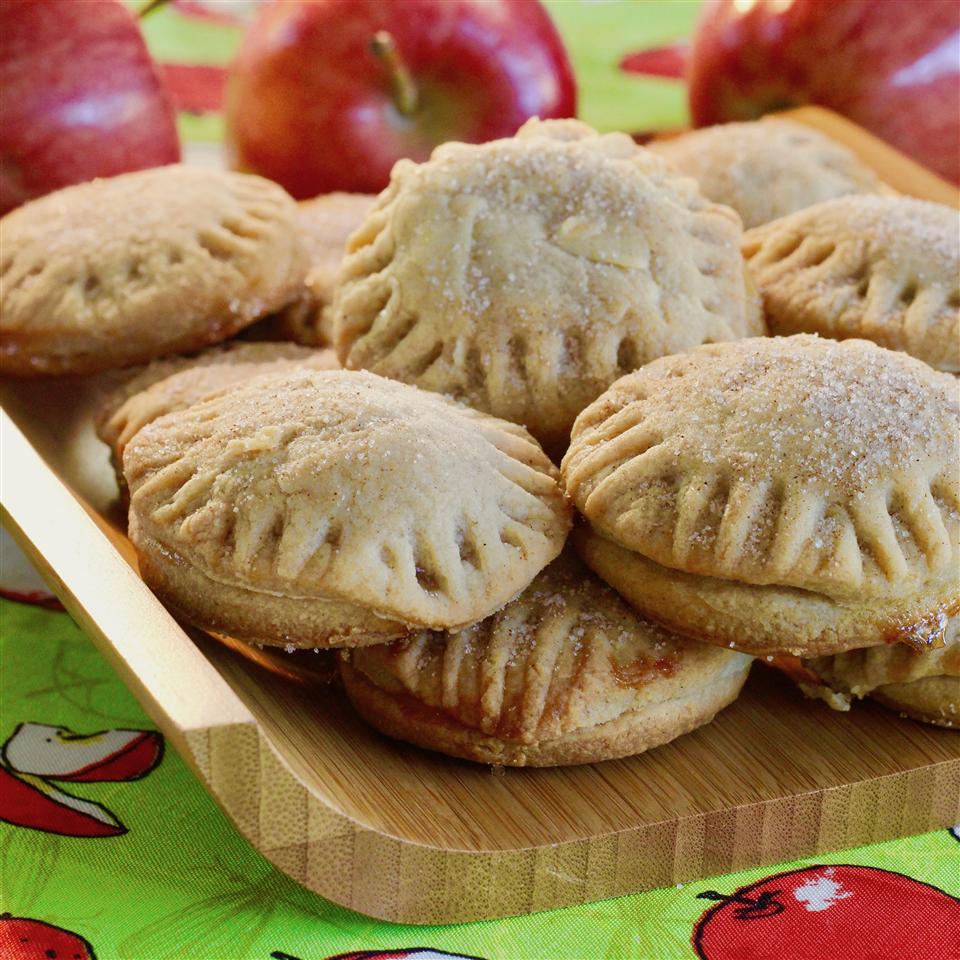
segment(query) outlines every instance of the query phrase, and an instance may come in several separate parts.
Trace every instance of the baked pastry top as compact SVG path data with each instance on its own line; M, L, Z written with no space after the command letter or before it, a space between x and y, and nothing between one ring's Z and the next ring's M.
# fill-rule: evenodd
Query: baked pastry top
M760 291L771 333L813 332L838 339L861 337L892 349L902 350L944 371L960 371L960 212L945 205L903 197L853 196L826 202L746 233L742 247Z
M145 362L164 353L193 351L223 339L293 299L303 282L306 265L295 229L296 204L279 186L259 177L204 168L173 165L70 186L9 212L0 222L2 291L0 319L0 371L21 376L84 373Z
M752 584L789 586L843 600L900 599L934 582L938 595L957 589L960 516L960 417L957 381L914 359L859 340L839 342L803 335L703 346L686 354L663 358L618 381L577 419L562 471L566 491L599 535L672 570Z
M137 432L126 448L122 464L131 495L130 529L138 551L172 557L216 583L258 594L300 599L319 598L359 604L381 617L420 627L445 628L476 622L516 595L561 549L570 525L569 511L556 481L556 469L524 429L460 406L445 398L366 373L299 370L259 377L155 421Z
M398 642L343 651L348 691L353 697L357 674L383 694L395 699L396 711L406 713L406 723L389 730L389 715L378 710L381 730L442 751L487 762L526 763L588 762L645 750L702 724L737 694L751 665L749 656L681 638L638 617L617 594L587 570L569 547L516 599L480 623L454 633L421 632ZM368 689L359 708L377 709Z
M292 343L232 341L189 357L181 356L164 358L154 361L135 372L104 399L97 414L95 426L100 439L110 446L118 466L122 463L123 451L130 438L142 427L165 414L188 407L209 394L267 373L299 368L331 370L340 368L333 350L315 350Z
M712 201L730 206L740 214L745 228L752 228L826 200L850 194L879 193L886 189L874 172L845 147L816 130L794 121L769 118L758 122L728 123L697 130L669 139L651 143L650 148L667 159L678 171L697 180L702 193Z
M308 262L307 274L300 297L285 308L277 317L277 332L282 338L313 346L330 344L333 340L333 322L331 306L337 276L350 234L361 225L377 198L364 194L335 192L298 203L297 227Z
M741 226L734 212L703 199L693 180L672 174L666 163L622 134L602 135L575 121L529 121L514 138L478 145L451 143L438 147L426 164L401 161L370 216L351 239L334 302L336 348L345 367L364 369L456 397L479 409L522 424L551 449L565 444L575 415L617 377L654 358L711 340L720 341L763 333L758 302L748 284L738 248Z

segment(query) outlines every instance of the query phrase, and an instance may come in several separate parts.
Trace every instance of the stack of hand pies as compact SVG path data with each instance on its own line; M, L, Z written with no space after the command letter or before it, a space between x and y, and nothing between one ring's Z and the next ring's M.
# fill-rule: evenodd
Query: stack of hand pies
M623 134L599 135L576 121L528 122L515 137L481 145L445 144L425 163L400 162L379 198L337 195L298 205L274 184L248 175L172 166L67 188L4 217L0 370L10 376L86 375L129 367L102 402L96 430L112 451L144 580L182 621L249 643L293 649L339 648L341 681L358 712L385 734L458 757L513 766L582 763L639 753L701 726L737 697L755 657L771 662L838 709L867 694L902 714L950 727L960 718L960 368L958 212L896 195L844 148L786 120L726 126L643 149Z

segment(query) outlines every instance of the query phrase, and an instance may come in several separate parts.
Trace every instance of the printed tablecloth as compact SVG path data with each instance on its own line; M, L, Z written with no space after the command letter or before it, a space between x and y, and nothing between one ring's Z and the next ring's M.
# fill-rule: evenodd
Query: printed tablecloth
M843 959L950 960L950 942L960 955L960 846L956 832L943 831L690 884L526 917L445 927L406 927L373 920L323 900L278 872L239 835L178 756L162 739L121 681L64 612L0 600L0 914L0 960L120 960L269 960L323 960L334 955L429 958L447 955L488 958L704 960L832 960L854 928L861 953L843 952ZM672 76L683 55L675 43L690 32L697 4L681 0L605 3L556 0L549 5L569 45L581 87L581 116L602 129L644 130L681 125L686 120L682 84ZM165 64L184 111L180 130L189 140L218 140L221 125L216 109L221 72L241 33L230 17L248 4L180 1L175 9L160 11L145 24L152 50ZM630 74L621 67L625 62L657 76ZM793 909L778 910L773 891Z

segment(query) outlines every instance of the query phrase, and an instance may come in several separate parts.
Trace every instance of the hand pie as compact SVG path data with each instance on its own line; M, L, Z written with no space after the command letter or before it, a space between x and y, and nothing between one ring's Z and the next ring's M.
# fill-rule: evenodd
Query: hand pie
M187 622L241 639L299 647L331 646L379 641L424 628L446 629L475 623L514 597L562 549L570 524L569 512L547 456L522 428L460 406L448 399L366 373L299 370L259 377L156 420L135 433L124 453L123 466L130 493L130 532L146 583Z
M370 195L335 192L298 203L297 223L302 245L307 254L308 269L301 295L278 314L272 332L280 339L287 339L311 346L331 344L333 340L333 323L331 306L336 279L350 234L359 227L371 209L376 198Z
M579 417L561 470L566 491L593 528L578 536L583 559L644 614L681 633L759 654L825 655L902 639L922 647L938 641L944 616L955 612L960 592L960 408L957 381L912 358L859 340L838 342L802 335L704 346L686 354L664 358L618 381Z
M856 650L830 657L823 657L803 661L803 667L819 678L820 684L800 684L807 695L821 697L837 709L849 709L850 697L870 696L887 706L920 720L943 726L960 725L960 617L953 617L945 627L945 646L918 653L899 645Z
M175 164L68 187L13 210L0 221L2 290L0 317L0 372L17 376L87 373L141 363L168 353L193 351L224 339L263 316L279 309L297 295L307 266L295 230L296 204L279 186L259 177Z
M823 134L803 124L781 119L765 119L759 122L729 123L706 128L650 144L650 148L665 158L681 173L697 180L703 195L715 202L728 205L740 214L745 228L752 228L823 201L846 195L888 191L873 171L846 148Z
M670 174L665 163L622 134L599 135L577 121L528 122L515 137L480 145L444 144L422 165L403 160L395 166L390 184L359 231L352 236L334 301L336 347L342 363L454 396L472 406L524 425L550 450L565 448L573 418L617 377L654 358L699 344L763 333L756 298L748 288L739 251L740 220L731 210L706 202L692 180Z
M222 346L209 349L191 357L170 357L154 361L136 372L105 399L96 417L96 431L101 440L111 448L112 457L122 480L121 464L126 444L139 429L161 416L187 407L210 394L267 373L302 368L325 370L339 369L333 350L315 350L289 343L233 341Z
M742 248L761 293L772 333L812 332L837 339L863 337L891 349L902 350L942 370L960 372L960 212L946 206L916 199L860 196L826 202L746 233Z
M455 633L422 632L401 641L342 652L341 673L348 695L363 718L387 735L444 753L486 763L539 766L594 762L639 753L701 726L737 697L751 665L750 657L677 637L638 617L618 596L582 566L568 547L518 598L486 620Z

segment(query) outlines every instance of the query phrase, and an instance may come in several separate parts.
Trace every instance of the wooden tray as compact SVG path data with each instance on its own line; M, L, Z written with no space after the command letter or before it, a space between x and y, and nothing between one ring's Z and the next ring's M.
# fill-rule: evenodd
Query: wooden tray
M116 491L105 448L93 437L89 413L104 382L52 383L0 381L3 519L63 602L139 698L144 707L239 829L271 862L307 887L338 903L389 921L447 923L525 913L608 897L929 830L960 821L960 739L956 733L906 721L866 701L844 715L804 699L784 677L758 665L741 699L709 726L640 757L577 768L498 771L445 758L386 740L355 719L338 688L301 666L304 654L289 660L298 682L283 679L203 635L184 632L140 581L114 500ZM899 188L950 202L952 187L901 160L883 171ZM854 127L852 138L823 122L822 110L797 115L849 142L869 160L871 139Z

